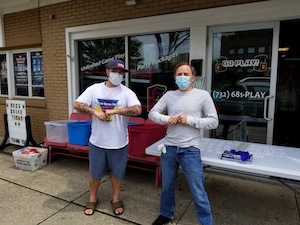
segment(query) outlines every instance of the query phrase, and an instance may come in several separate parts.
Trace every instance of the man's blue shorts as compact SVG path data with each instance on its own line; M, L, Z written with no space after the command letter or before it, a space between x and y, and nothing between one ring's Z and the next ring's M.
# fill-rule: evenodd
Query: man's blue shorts
M107 169L110 169L111 175L116 178L119 179L124 179L125 177L125 173L127 164L128 156L128 145L122 148L118 149L108 149L100 148L89 143L89 164L90 176L95 179L99 179L105 176Z

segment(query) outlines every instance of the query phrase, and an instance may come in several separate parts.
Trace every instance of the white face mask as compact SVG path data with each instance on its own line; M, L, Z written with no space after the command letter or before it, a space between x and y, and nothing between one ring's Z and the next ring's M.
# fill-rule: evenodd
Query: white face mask
M119 73L115 72L110 72L109 75L109 80L112 84L116 86L120 85L123 79L123 75Z

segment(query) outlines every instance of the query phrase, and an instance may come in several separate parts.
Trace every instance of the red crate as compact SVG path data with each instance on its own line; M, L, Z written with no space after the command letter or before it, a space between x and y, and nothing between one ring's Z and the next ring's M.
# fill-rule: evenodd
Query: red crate
M145 148L156 142L164 137L166 133L166 126L158 124L135 124L137 125L128 126L129 138L129 154L137 156L145 156Z

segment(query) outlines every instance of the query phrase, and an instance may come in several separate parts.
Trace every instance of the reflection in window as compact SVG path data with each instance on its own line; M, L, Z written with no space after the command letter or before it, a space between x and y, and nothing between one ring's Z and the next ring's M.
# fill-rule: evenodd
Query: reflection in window
M213 36L213 62L212 69L213 73L212 88L217 90L221 88L224 84L228 82L223 74L228 72L230 73L234 72L238 72L240 80L246 77L270 77L271 56L272 42L273 33L272 29L261 29L263 30L240 31L234 32L214 33ZM247 60L245 59L259 60L259 65L252 65L248 64L243 60ZM236 49L234 56L228 53L232 53L232 49ZM238 63L234 64L237 59L242 61L237 61ZM262 46L262 42L264 42L264 46ZM243 61L246 63L242 65ZM247 51L245 55L245 50ZM263 71L262 66L264 69Z
M255 55L255 47L248 47L247 52L247 58L249 59L253 59Z
M265 53L266 52L266 48L263 46L259 47L258 48L258 53Z
M174 68L177 63L184 61L189 62L190 42L190 31L179 31L177 32L172 32L133 36L129 37L129 50L130 58L129 62L131 74L130 76L131 82L131 87L138 95L145 109L142 111L147 114L147 112L167 90L176 88L173 76Z
M254 54L255 52L255 48L254 47L250 47L247 49L247 53L250 54Z
M231 55L233 55L235 53L235 49L230 49L228 53Z
M8 88L7 71L7 65L6 54L0 54L0 61L1 65L0 63L1 68L0 75L0 95L8 95Z
M105 69L105 65L110 61L114 59L120 59L125 61L125 37L119 37L117 38L111 38L92 40L80 41L78 42L79 58L79 94L83 92L87 87L95 83L98 83L107 80L106 72Z
M229 49L228 54L228 59L234 59L235 53L235 49Z
M238 53L237 58L240 59L244 58L244 48L238 48L237 53Z

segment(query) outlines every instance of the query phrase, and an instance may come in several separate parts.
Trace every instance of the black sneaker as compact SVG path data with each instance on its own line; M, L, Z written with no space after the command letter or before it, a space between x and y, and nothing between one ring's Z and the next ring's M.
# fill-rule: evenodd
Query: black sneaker
M171 219L170 219L161 215L151 224L154 225L163 225L168 224L168 223L173 221L174 219L175 218Z

